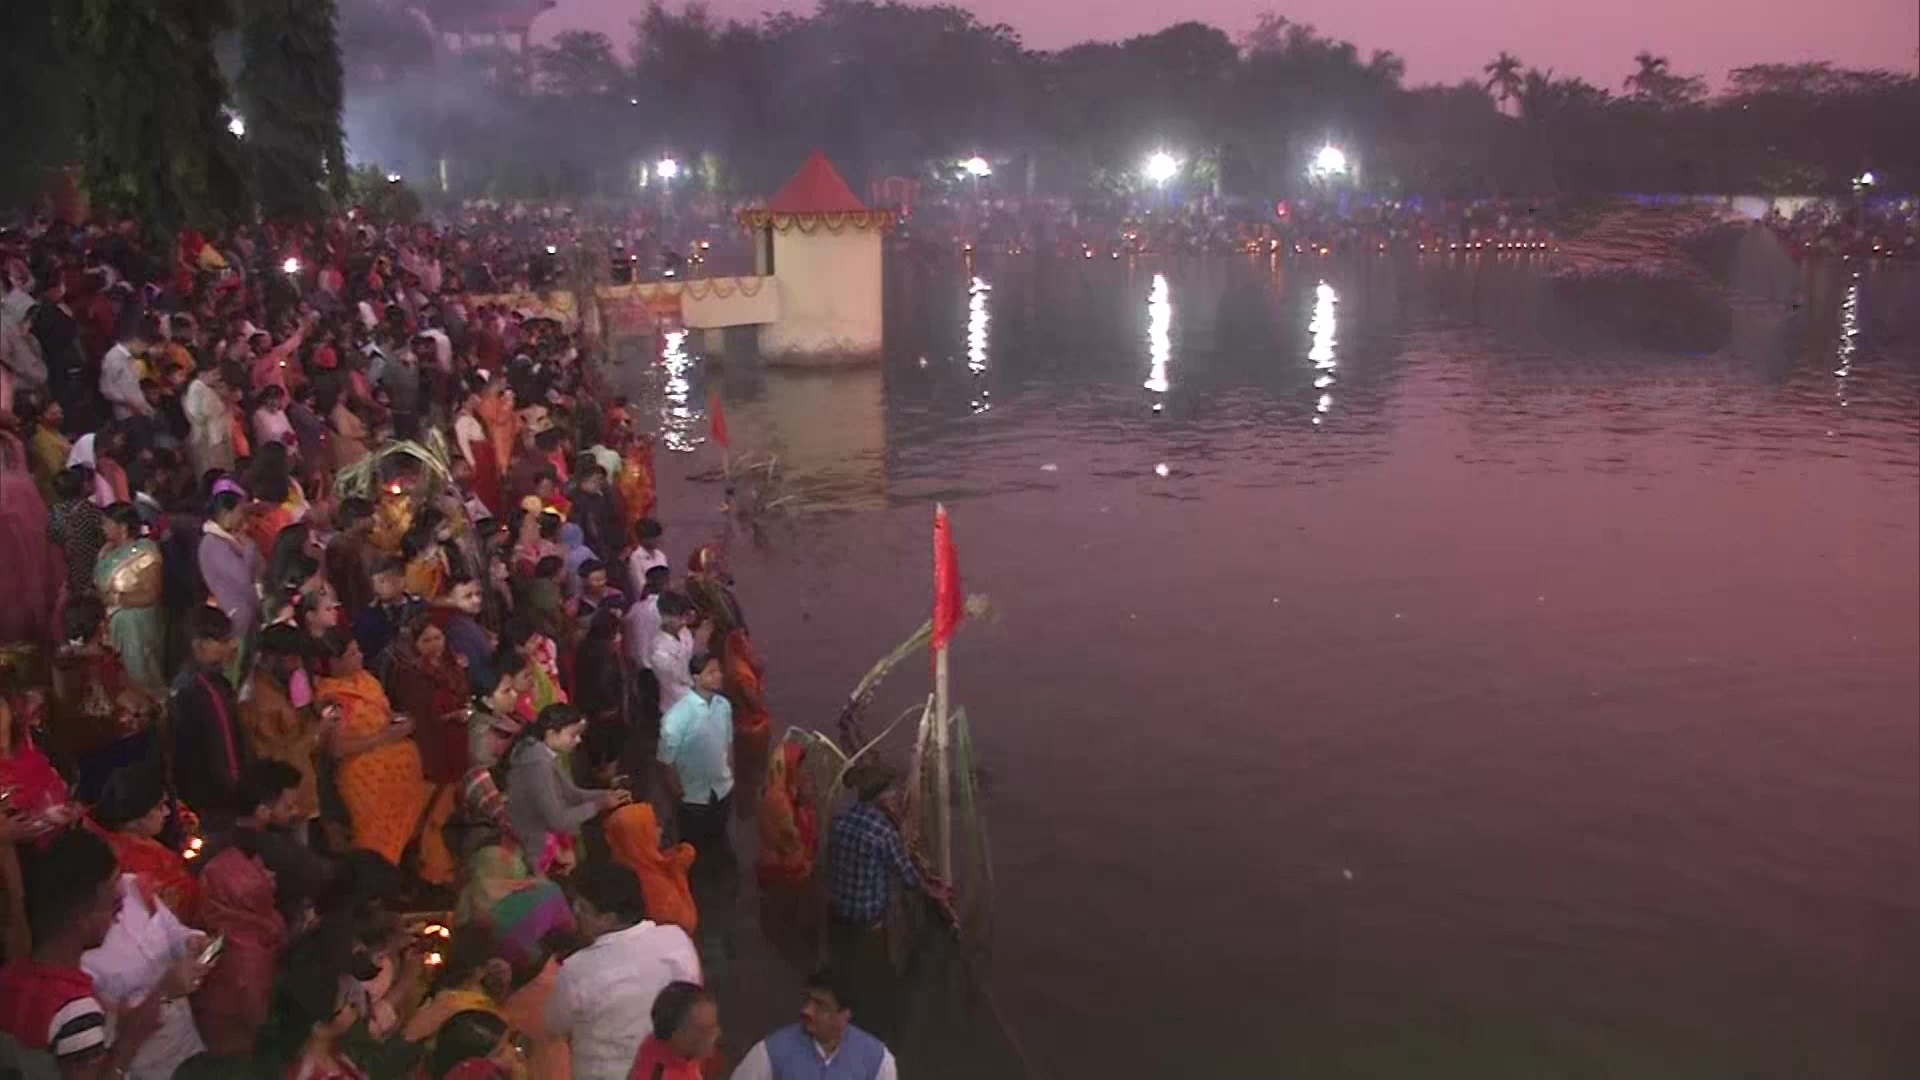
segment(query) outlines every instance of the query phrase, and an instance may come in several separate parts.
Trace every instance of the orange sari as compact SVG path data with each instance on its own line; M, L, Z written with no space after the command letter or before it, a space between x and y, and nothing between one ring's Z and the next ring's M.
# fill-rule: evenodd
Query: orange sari
M729 634L726 642L724 672L726 695L732 707L736 756L743 759L765 754L770 735L771 717L766 701L764 686L764 668L745 631L736 629Z
M615 483L627 535L631 536L638 521L654 514L657 507L653 446L651 438L635 437L627 446L620 471Z
M771 760L758 818L761 847L755 866L756 875L763 888L803 886L812 875L818 838L817 816L804 773L805 747L799 743L789 741Z
M615 811L606 818L605 835L614 860L635 873L641 885L648 917L656 923L676 925L693 935L698 927L698 910L690 890L688 872L697 855L691 844L682 843L667 851L660 850L660 830L652 805L639 801Z
M336 772L336 785L350 815L353 846L377 852L397 867L427 808L432 791L423 776L422 763L416 743L402 738L340 762ZM364 670L349 676L320 679L317 684L317 698L341 703L340 734L357 740L385 731L393 721L393 710L379 680ZM429 866L451 868L452 859L435 829L421 832L421 874L427 878Z

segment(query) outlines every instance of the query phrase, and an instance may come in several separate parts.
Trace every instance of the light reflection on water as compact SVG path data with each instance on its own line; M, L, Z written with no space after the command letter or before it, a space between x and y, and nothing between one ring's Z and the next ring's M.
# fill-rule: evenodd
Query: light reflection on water
M973 412L982 413L991 409L990 390L985 381L988 365L989 332L991 321L988 305L988 296L992 287L977 275L970 278L968 307L967 342L968 368L974 379L975 392L970 404Z
M1335 289L1323 279L1316 286L1314 308L1308 326L1312 341L1307 357L1321 374L1314 379L1314 386L1323 390L1316 403L1316 413L1324 414L1330 411L1334 399L1330 389L1336 380L1333 371L1337 366L1335 356L1336 334L1335 306L1338 299ZM1312 422L1317 425L1322 422L1322 416L1316 415Z
M663 394L664 398L659 435L666 448L678 452L691 452L703 441L697 434L698 416L690 402L692 357L684 350L689 331L678 330L664 333L661 365L665 378Z
M1164 394L1172 388L1167 375L1172 355L1171 331L1173 311L1170 286L1164 273L1154 275L1147 306L1149 321L1148 335L1150 372L1144 387L1156 393Z
M1451 1075L1765 1077L1788 1059L1826 1075L1909 1076L1920 888L1920 316L1920 272L1818 270L1780 348L1761 357L1661 353L1614 344L1570 323L1545 276L1523 268L1390 260L1316 262L1312 276L1204 261L990 263L992 412L978 414L973 346L984 293L954 268L893 268L884 395L884 509L773 524L765 547L734 552L780 718L827 725L869 664L925 616L927 515L935 498L951 506L967 584L1003 605L999 624L965 628L955 647L955 685L986 765L998 877L994 990L1048 1076L1128 1080ZM789 394L728 369L729 394ZM1088 1001L1119 1040L1083 1039ZM899 676L895 710L925 691L923 674ZM1174 291L1179 291L1179 379L1172 380Z

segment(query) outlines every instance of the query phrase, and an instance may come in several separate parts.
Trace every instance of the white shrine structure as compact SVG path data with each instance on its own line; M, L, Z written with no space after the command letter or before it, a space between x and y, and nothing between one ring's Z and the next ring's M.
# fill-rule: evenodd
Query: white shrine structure
M759 328L760 351L770 362L808 364L878 360L883 340L883 236L897 224L893 212L870 210L852 191L827 158L817 150L765 207L742 212L741 220L754 234L757 273L771 279L777 293L777 317Z
M564 322L580 316L591 326L603 323L600 305L656 326L666 319L699 334L707 353L724 353L728 327L757 326L759 351L770 364L813 368L878 361L883 343L883 252L886 235L898 222L894 212L867 208L822 153L815 152L785 186L760 207L742 211L738 219L753 235L755 274L598 286L590 303L577 310L570 292L545 297L489 297L516 309L547 310Z

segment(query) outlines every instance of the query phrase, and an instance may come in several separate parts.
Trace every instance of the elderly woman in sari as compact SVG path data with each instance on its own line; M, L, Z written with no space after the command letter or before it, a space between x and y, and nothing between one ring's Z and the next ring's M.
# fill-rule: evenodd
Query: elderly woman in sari
M144 536L144 526L135 508L124 501L106 508L103 527L105 543L97 559L93 577L95 588L107 605L110 637L130 676L139 686L156 693L164 692L167 682L162 658L166 633L160 604L163 581L161 552L156 544Z
M397 867L414 835L420 833L422 870L453 865L439 836L418 830L431 793L423 774L419 750L410 738L415 726L413 719L396 716L381 683L365 668L358 644L349 638L337 643L326 677L318 681L317 695L324 705L338 706L338 720L330 735L330 751L337 764L336 785L350 817L353 846L377 853Z
M112 774L92 809L91 819L115 852L121 873L134 876L149 899L158 899L184 923L194 925L200 906L201 884L189 871L184 857L158 840L171 812L158 768L150 765L132 765Z

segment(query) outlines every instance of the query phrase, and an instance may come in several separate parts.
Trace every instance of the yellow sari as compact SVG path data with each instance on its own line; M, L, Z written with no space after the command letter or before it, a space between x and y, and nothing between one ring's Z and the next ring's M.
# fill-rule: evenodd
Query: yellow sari
M432 791L424 779L419 751L412 739L394 741L339 762L335 782L350 816L353 846L377 852L397 867L428 806ZM338 734L355 739L365 739L388 729L395 717L381 682L364 669L352 675L318 680L317 697L337 702L343 707ZM452 861L441 838L430 828L421 833L421 864L423 876L430 865L451 867Z

